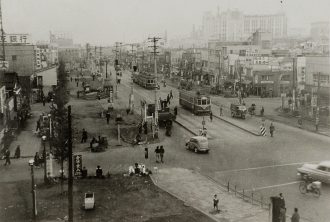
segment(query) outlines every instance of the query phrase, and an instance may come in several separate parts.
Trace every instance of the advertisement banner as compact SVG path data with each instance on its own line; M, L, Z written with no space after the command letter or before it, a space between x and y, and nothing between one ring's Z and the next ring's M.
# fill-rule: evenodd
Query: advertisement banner
M82 155L74 155L74 176L81 176L82 172Z
M5 34L4 37L4 43L7 44L13 44L30 45L31 43L31 39L29 34ZM2 40L0 37L0 42L2 45Z

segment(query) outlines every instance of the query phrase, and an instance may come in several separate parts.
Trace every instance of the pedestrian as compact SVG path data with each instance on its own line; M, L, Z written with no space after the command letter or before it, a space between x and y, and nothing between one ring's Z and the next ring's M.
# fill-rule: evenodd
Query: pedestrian
M215 211L218 212L219 212L218 203L219 205L219 199L218 199L216 194L215 193L213 200L213 206Z
M213 114L211 110L209 116L210 114L210 120L212 123L213 118Z
M285 208L285 201L282 193L280 193L279 195L280 201L280 205L279 203L280 207Z
M286 222L286 208L280 207L280 209L279 222Z
M170 99L173 99L173 94L171 89L170 92Z
M103 178L103 172L102 168L98 165L96 169L96 177L99 178Z
M167 100L166 100L169 105L170 103L170 95L168 93L167 98Z
M298 212L298 208L294 208L294 212L291 218L291 222L299 222L300 220L300 216Z
M164 151L163 145L161 145L159 150L161 162L164 163L163 159L164 157L165 149Z
M177 106L175 106L174 109L174 115L177 116Z
M107 124L109 124L110 116L110 112L108 110L106 114Z
M263 105L260 111L260 116L263 116L264 114L264 108Z
M81 143L85 143L87 140L87 131L84 129L83 128L82 135Z
M128 107L127 106L126 110L127 116L130 112L130 108Z
M271 137L273 137L273 134L275 130L275 128L273 124L273 122L271 123L269 128Z
M38 152L37 151L34 157L34 165L37 167L39 167L40 161L40 157Z
M72 82L72 77L70 77L70 81Z
M10 165L11 164L10 157L10 153L9 149L6 149L5 154L5 164L3 165L7 166L5 165Z
M45 101L46 103L44 96L42 99L43 106L45 106Z
M21 145L17 145L15 152L14 158L15 157L16 158L20 158L21 153L20 146Z
M37 124L36 131L40 130L40 118L37 122Z
M224 115L223 114L223 107L224 106L220 105L220 116Z
M156 162L159 163L159 158L160 160L159 155L160 155L159 150L159 146L157 146L155 150L156 158Z
M76 82L76 87L80 86L79 85L79 81Z

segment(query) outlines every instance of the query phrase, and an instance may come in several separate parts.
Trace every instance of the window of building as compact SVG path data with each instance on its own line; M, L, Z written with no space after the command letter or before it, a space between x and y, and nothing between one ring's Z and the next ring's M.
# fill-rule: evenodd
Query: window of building
M17 55L12 55L12 61L16 61L17 59Z

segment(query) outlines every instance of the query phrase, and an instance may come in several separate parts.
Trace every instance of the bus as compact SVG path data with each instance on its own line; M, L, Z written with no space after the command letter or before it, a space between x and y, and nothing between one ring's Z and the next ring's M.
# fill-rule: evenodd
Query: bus
M181 90L180 92L179 90L179 104L183 107L189 110L196 115L203 114L209 114L211 110L211 101L210 96L197 92Z

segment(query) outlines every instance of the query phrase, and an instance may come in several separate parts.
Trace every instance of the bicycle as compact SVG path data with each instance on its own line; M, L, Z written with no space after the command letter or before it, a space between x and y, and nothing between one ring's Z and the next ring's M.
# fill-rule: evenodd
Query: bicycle
M320 191L321 186L321 182L317 181L312 182L306 181L302 181L299 186L299 189L302 194L311 193L314 195L312 196L319 197L321 194L321 189Z

